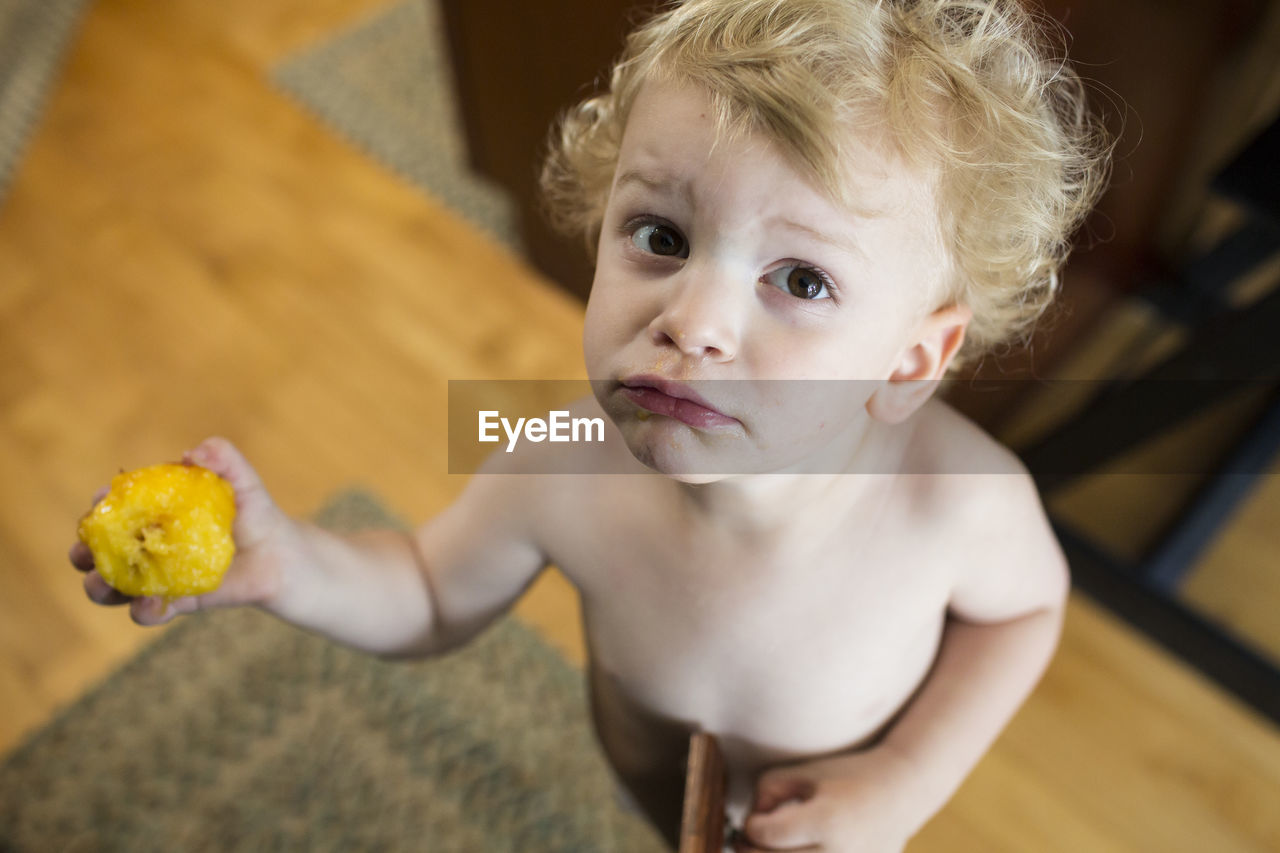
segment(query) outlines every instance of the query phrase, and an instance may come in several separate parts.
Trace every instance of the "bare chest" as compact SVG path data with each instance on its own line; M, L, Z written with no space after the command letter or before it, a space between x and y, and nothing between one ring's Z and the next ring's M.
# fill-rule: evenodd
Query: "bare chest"
M878 536L830 537L806 547L767 548L726 537L639 536L624 524L569 555L561 566L582 591L586 637L591 657L593 713L606 753L623 776L655 774L680 760L690 732L701 729L717 735L739 787L765 766L850 749L875 734L917 687L934 658L944 618L948 587L944 560L918 536L903 538L890 523L881 523Z
M833 748L862 734L891 714L914 686L933 656L945 608L945 593L927 568L877 561L869 553L866 566L840 573L835 557L824 563L800 561L767 578L748 575L751 566L652 566L620 559L607 595L584 597L587 640L594 663L612 675L633 699L661 714L690 720L710 730L734 733L779 750L806 754ZM875 575L882 571L894 575L895 584Z

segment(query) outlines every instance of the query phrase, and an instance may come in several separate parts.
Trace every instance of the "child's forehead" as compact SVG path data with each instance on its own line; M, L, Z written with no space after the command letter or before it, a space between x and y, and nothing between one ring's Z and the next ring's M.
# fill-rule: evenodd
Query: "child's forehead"
M894 213L934 211L935 176L929 171L908 164L873 126L846 126L841 129L838 177L826 181L811 172L783 140L735 115L704 84L676 78L648 79L641 85L629 111L615 170L615 189L633 181L657 190L656 183L688 187L700 178L714 177L717 166L745 162L762 164L776 180L787 179L793 191L800 184L808 191L804 200L861 218L875 218Z

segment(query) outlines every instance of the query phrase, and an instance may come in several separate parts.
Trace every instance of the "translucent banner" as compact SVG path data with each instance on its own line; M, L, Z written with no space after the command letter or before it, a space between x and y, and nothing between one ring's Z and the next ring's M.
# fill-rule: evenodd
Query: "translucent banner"
M450 380L449 385L449 472L468 475L486 470L540 474L667 474L677 476L727 476L768 473L855 474L1009 474L1009 460L992 442L1008 445L1036 477L1067 478L1088 473L1198 475L1216 472L1259 474L1271 469L1272 451L1280 442L1280 411L1276 380L1144 380L1123 384L1078 380L983 380L968 390L1008 395L1013 414L1003 419L990 440L945 403L945 390L924 383L841 380L680 380L643 375L616 380Z

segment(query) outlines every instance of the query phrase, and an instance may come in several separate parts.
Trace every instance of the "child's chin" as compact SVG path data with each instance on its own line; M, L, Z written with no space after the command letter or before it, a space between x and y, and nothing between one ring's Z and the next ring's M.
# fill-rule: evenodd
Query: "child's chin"
M635 457L643 464L651 470L674 481L690 485L703 485L718 482L726 479L731 475L723 473L694 473L679 467L675 468L648 460L638 455Z
M731 475L725 474L702 474L676 473L658 472L663 474L670 479L688 485L705 485L721 481L726 479Z
M732 453L716 452L685 436L674 435L678 430L648 428L647 423L621 429L628 448L637 461L653 471L680 482L690 484L706 484L726 479L740 472L741 460L737 464L728 458Z

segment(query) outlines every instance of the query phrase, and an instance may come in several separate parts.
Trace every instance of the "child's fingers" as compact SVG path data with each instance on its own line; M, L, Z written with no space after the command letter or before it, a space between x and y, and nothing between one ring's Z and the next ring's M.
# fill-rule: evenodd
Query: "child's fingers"
M237 514L234 526L234 534L238 546L251 547L266 538L282 518L255 469L233 444L225 438L213 437L206 440L184 455L184 460L201 466L216 473L230 483L236 494Z
M135 623L141 626L158 626L169 621L181 612L191 612L178 610L177 605L191 598L168 601L162 596L144 596L133 599L130 603L130 616Z
M212 437L205 440L191 450L183 454L184 461L190 462L213 471L228 481L238 494L257 492L263 489L261 481L250 463L229 440L219 437Z
M246 603L243 594L229 584L225 584L216 590L197 596L191 595L168 599L162 596L150 596L133 599L131 607L131 617L138 625L151 626L167 623L176 617L211 608L227 606L236 606Z
M783 853L810 853L824 849L818 846L809 846L794 848L784 848L762 847L753 845L743 836L738 836L730 839L731 849L736 853Z
M91 550L82 542L78 541L71 546L68 553L68 557L75 568L82 572L88 572L93 570L95 566Z
M112 587L95 571L90 570L84 577L83 585L87 595L93 601L101 605L115 606L129 603L135 599L122 593Z
M823 850L822 846L810 845L799 847L778 848L772 847L763 847L752 845L743 834L729 838L729 843L734 853L784 853L812 853Z

